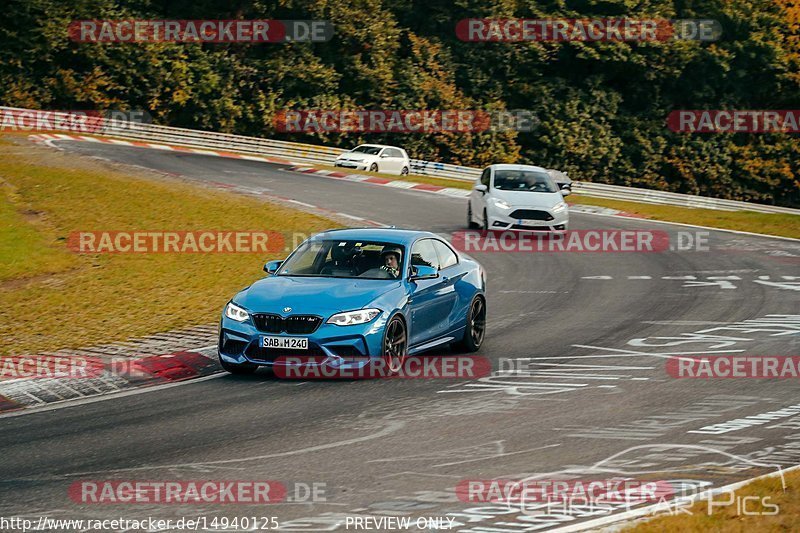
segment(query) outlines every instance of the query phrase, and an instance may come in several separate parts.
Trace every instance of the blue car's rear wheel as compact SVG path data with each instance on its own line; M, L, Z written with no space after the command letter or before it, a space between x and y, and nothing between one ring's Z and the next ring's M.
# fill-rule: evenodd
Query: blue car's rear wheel
M390 374L395 374L400 371L407 355L407 334L405 322L399 316L395 316L388 323L385 331L382 356L387 370Z
M483 297L479 295L473 299L467 315L466 325L463 338L456 346L457 349L467 352L474 352L478 350L482 344L485 337L486 323L486 303Z

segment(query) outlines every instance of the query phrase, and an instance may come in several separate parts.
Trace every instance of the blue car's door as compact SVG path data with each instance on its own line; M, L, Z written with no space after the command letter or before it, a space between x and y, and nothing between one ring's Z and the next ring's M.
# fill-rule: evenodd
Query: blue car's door
M410 282L412 287L410 300L411 324L409 324L409 346L417 346L442 335L448 331L450 318L457 301L457 296L452 279L440 273L440 277L432 279L424 279ZM411 266L420 265L428 266L439 269L440 263L434 243L434 239L422 239L413 245L411 253Z
M457 254L444 242L434 238L433 242L440 263L439 272L447 288L443 293L447 306L447 319L444 325L445 332L450 332L463 327L466 321L464 308L470 306L472 294L465 294L463 283L459 283L467 272L459 261Z

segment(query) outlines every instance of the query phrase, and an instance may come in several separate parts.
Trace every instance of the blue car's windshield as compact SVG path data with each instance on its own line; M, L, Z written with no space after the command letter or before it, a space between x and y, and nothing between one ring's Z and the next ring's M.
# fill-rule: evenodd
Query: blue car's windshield
M277 275L282 276L327 277L370 279L398 279L402 277L401 269L405 251L402 245L384 242L333 239L327 240L318 239L304 243L281 266Z

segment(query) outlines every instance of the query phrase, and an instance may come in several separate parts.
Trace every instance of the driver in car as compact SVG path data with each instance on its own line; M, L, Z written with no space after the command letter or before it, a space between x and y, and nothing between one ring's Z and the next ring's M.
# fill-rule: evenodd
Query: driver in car
M399 278L400 276L401 249L397 247L385 246L381 253L381 259L383 264L380 269L388 272L392 278Z

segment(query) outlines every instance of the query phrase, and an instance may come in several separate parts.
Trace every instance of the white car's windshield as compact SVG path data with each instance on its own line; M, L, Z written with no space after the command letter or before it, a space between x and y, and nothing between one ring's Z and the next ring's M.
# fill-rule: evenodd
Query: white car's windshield
M351 150L351 152L364 153L370 155L377 155L381 151L382 147L375 146L361 145Z
M499 190L533 192L540 192L551 193L559 191L557 187L550 176L545 172L522 170L496 170L494 178L494 187Z
M281 266L277 275L282 276L327 277L372 279L399 279L404 252L404 247L395 243L353 240L321 239L305 242Z

